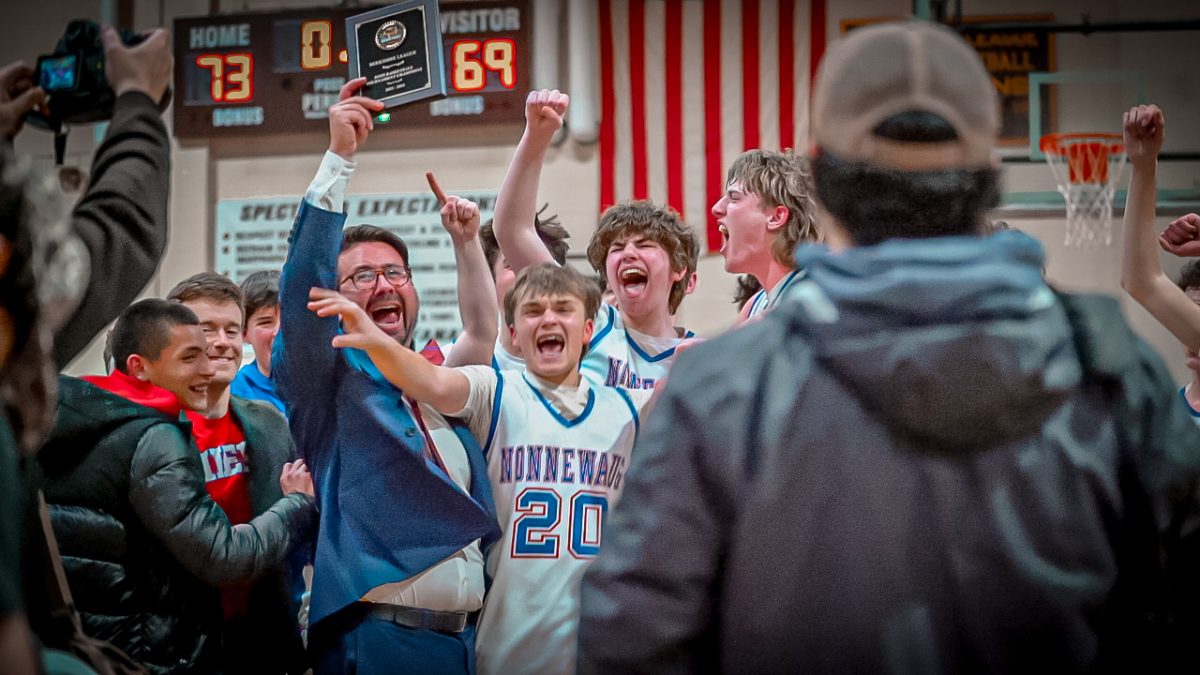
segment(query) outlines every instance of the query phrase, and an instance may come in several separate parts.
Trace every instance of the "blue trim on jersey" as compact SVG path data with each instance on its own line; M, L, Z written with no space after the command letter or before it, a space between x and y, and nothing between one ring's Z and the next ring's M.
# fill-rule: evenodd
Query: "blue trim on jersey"
M664 351L657 355L652 356L643 350L626 331L626 337L628 343L636 353L646 361L652 363L660 361L670 357L674 354L675 350L674 346L669 349Z
M482 446L482 450L485 457L489 454L491 445L494 438L500 412L503 387L503 378L500 371L497 367L495 370L497 380L495 393L493 399L491 417L488 434L485 442Z
M796 280L805 278L805 271L803 268L796 268L781 280L773 290L774 297L765 289L761 290L752 298L750 311L748 312L747 317L752 317L759 313L772 308L782 297L787 290ZM761 307L758 306L760 301L764 301Z
M602 307L607 310L608 320L607 324L599 333L594 335L588 346L588 351L591 351L610 333L615 322L615 310L613 306L605 304Z
M753 316L762 311L763 311L764 307L759 307L760 302L764 301L767 296L767 292L764 290L760 290L752 297L750 309L747 314L748 317Z
M500 365L494 353L491 359L491 365L492 369L499 373L500 371Z
M522 378L533 392L537 398L553 417L564 426L568 428L574 427L586 419L594 407L595 401L595 391L586 381L581 379L582 383L588 384L589 388L588 393L588 400L583 411L574 420L568 420L560 414L544 396L537 387L531 384L523 372Z
M613 387L621 396L629 407L632 414L635 430L634 443L636 443L640 430L640 418L638 410L627 390L621 387Z
M1179 390L1179 394L1182 399L1185 406L1190 415L1195 418L1200 418L1200 412L1193 408L1186 396L1186 387L1181 387Z

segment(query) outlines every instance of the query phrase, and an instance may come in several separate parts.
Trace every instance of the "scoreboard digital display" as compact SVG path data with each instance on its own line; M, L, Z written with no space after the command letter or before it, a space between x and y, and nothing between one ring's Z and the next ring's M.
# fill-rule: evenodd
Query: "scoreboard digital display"
M348 76L345 18L368 11L366 7L300 10L176 19L174 23L175 88L174 133L180 139L325 131L328 127L327 112ZM448 97L390 109L389 126L447 127L481 123L511 123L524 121L524 100L530 87L532 19L529 0L510 0L499 2L443 2L440 9Z

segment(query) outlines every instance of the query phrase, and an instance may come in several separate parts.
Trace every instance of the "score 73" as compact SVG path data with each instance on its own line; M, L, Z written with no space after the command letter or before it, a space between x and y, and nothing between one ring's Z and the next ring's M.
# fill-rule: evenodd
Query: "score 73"
M516 42L510 39L495 38L482 41L471 39L459 40L452 45L451 54L451 87L458 92L478 91L484 89L487 83L487 70L499 74L500 84L506 89L513 89L516 85Z
M195 60L197 67L210 71L210 96L213 103L227 103L253 100L254 59L251 53L230 53L228 54L201 54Z

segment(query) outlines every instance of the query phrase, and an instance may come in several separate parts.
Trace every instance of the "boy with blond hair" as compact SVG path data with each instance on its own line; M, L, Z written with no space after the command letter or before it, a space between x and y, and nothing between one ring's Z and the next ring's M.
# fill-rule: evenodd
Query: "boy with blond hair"
M815 204L812 198L812 183L806 160L789 150L777 151L754 149L740 155L728 169L726 193L711 207L723 239L721 249L727 273L752 275L762 287L743 307L739 315L739 323L774 307L787 289L804 275L793 258L798 243L818 240L814 216Z

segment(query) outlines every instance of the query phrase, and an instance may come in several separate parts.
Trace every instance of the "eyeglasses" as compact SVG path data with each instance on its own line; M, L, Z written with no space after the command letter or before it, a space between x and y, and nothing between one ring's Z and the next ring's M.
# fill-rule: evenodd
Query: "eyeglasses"
M394 287L398 288L408 284L411 278L408 268L401 266L390 265L382 268L368 269L360 269L340 281L339 286L343 286L350 281L357 290L372 290L377 286L378 278L382 276Z

